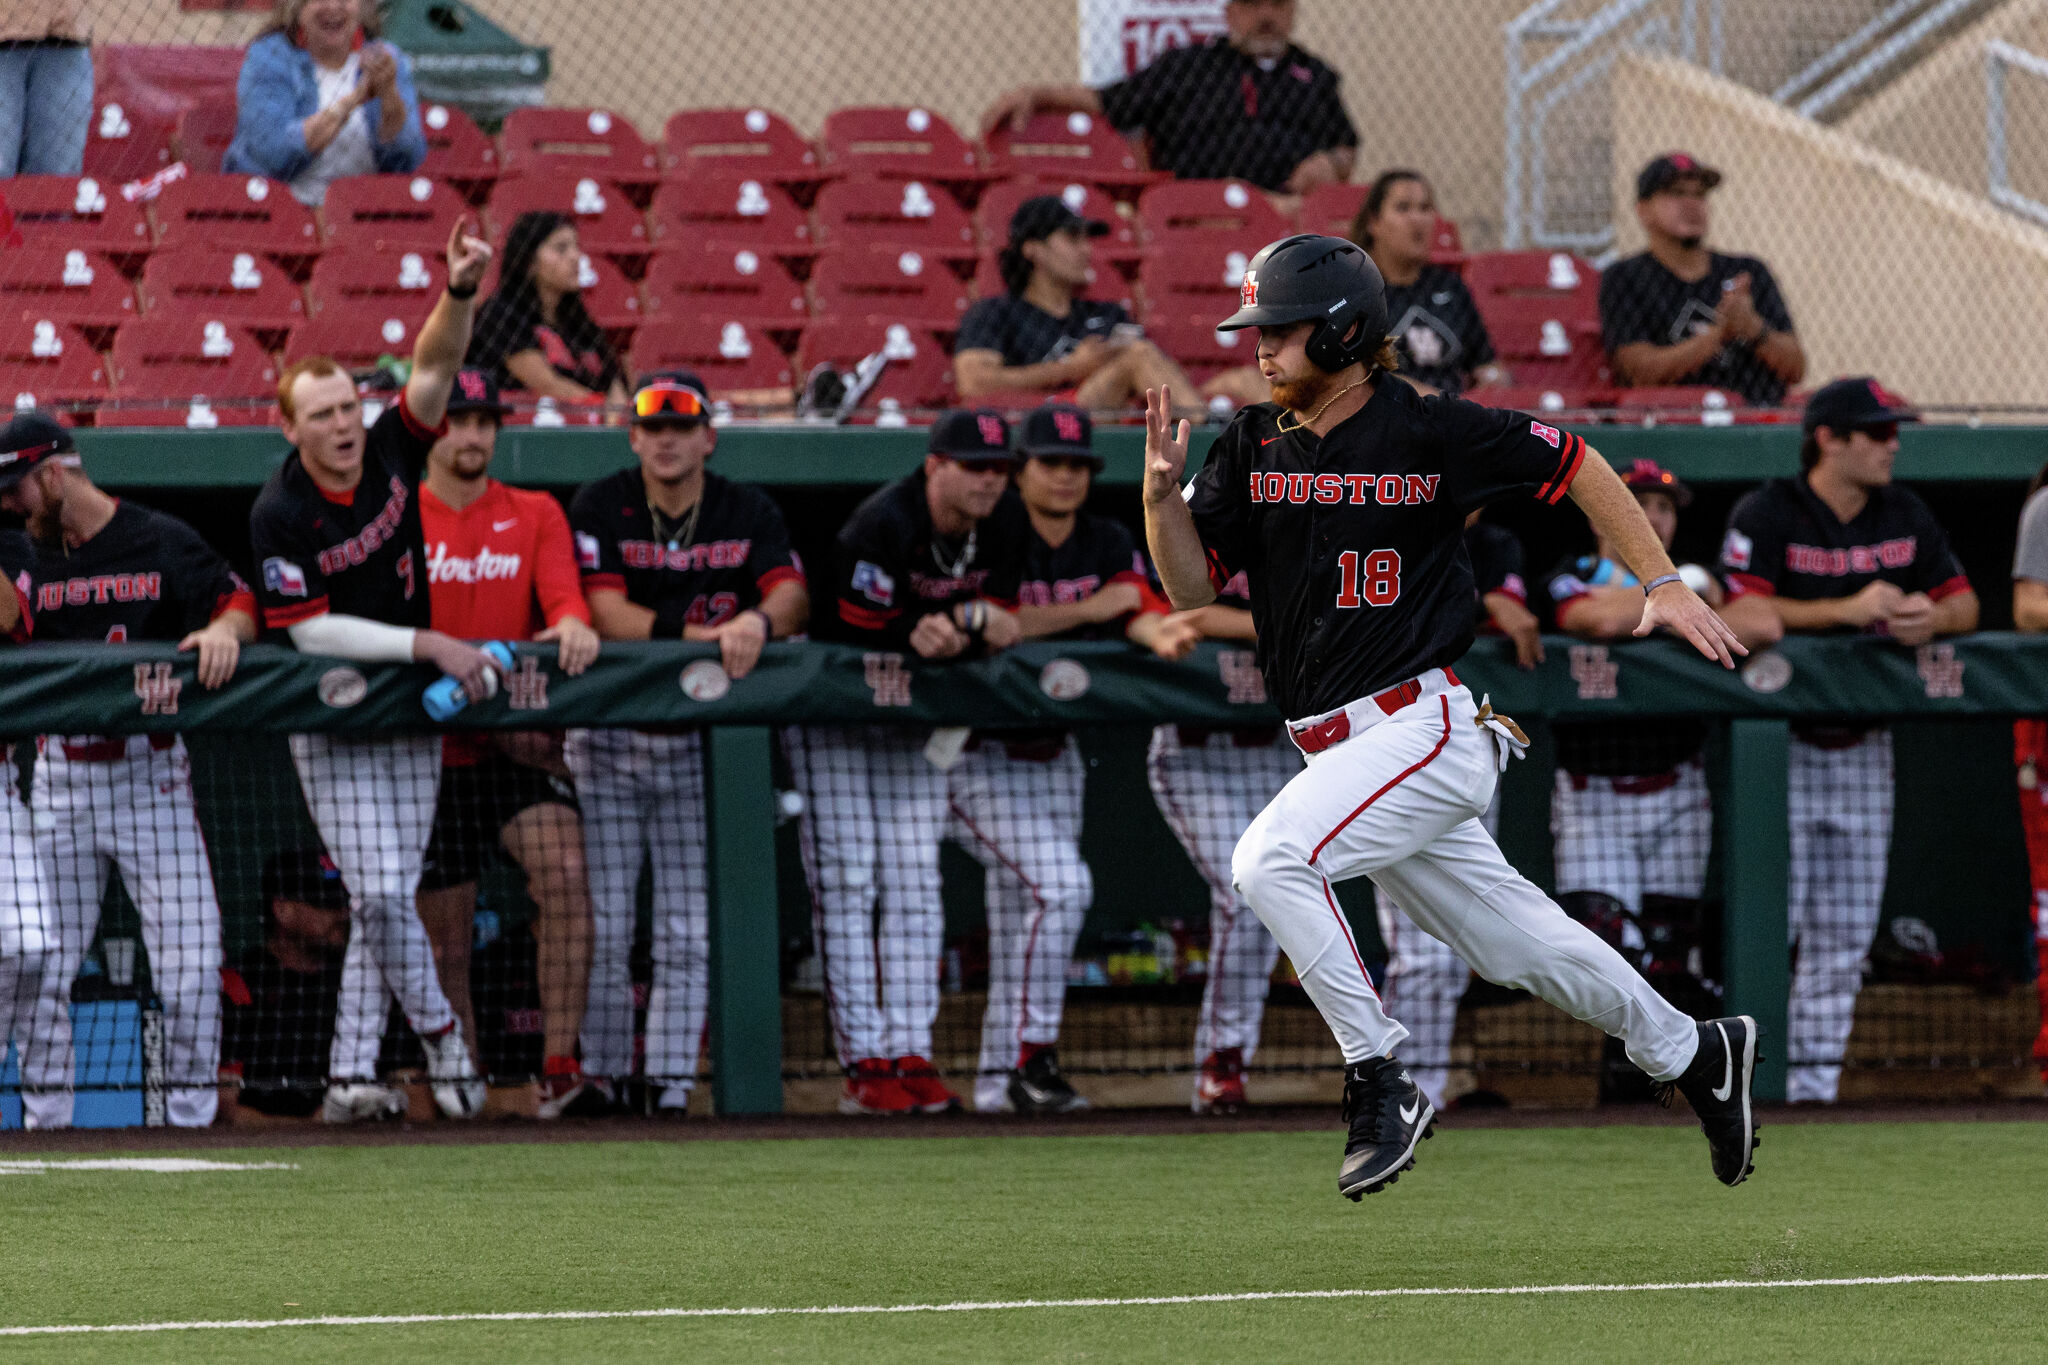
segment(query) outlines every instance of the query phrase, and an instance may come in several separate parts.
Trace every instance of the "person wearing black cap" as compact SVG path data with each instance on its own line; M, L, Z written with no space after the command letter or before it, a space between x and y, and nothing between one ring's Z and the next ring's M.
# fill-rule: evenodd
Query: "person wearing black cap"
M178 735L45 736L29 799L55 930L30 1037L22 1052L25 1121L38 1128L65 1128L72 1121L74 1056L70 1018L70 987L96 933L107 871L116 865L140 912L152 979L163 1001L168 1089L165 1116L175 1126L206 1126L216 1115L220 914L203 838L193 805L188 755ZM0 464L0 510L23 517L35 545L25 582L39 641L156 643L196 652L195 677L204 688L219 688L234 675L241 646L255 637L255 599L244 581L185 522L102 492L83 471L68 432L43 413L16 415L0 441L13 455ZM180 685L161 664L171 697Z
M812 726L787 730L784 745L807 808L801 832L815 899L814 930L837 1049L848 1078L839 1106L844 1113L942 1112L960 1105L930 1060L944 919L939 893L939 846L949 822L947 772L958 760L970 732L948 728L927 732L899 726ZM864 499L836 536L832 609L817 622L818 635L868 649L867 679L884 705L908 694L903 653L931 661L979 657L1012 646L1021 637L1016 601L1031 523L1009 480L1013 465L1008 423L991 409L945 411L930 428L928 454L920 468Z
M636 384L628 439L638 463L580 489L569 512L584 587L600 634L611 640L680 640L714 644L726 678L743 678L754 668L767 642L802 632L810 614L809 592L778 506L759 488L730 482L705 468L718 443L706 387L695 373L678 370L651 373ZM646 857L653 867L653 978L647 1006L644 1078L655 1115L681 1119L694 1089L710 991L708 881L701 732L572 730L564 750L584 812L595 935L582 1037L584 1070L613 1092L631 1076L634 1005L630 965L640 870Z
M1168 598L1181 610L1207 605L1240 569L1248 574L1263 681L1309 764L1250 825L1231 860L1235 883L1288 956L1343 1049L1348 1137L1338 1190L1352 1199L1392 1184L1433 1122L1434 1108L1392 1054L1407 1032L1386 1014L1331 890L1334 881L1366 875L1489 980L1517 985L1627 1042L1631 1058L1655 1079L1683 1091L1701 1118L1716 1178L1732 1186L1751 1170L1755 1023L1746 1016L1697 1024L1662 999L1620 956L1513 869L1480 822L1504 766L1528 741L1516 725L1472 698L1451 667L1473 642L1475 587L1462 532L1469 511L1516 493L1557 505L1568 493L1646 585L1639 632L1666 627L1726 668L1744 647L1678 574L1632 494L1581 438L1523 414L1417 392L1396 378L1382 282L1367 253L1344 239L1301 234L1269 245L1251 260L1228 329L1258 328L1258 360L1276 400L1240 411L1184 491L1190 425L1170 423L1170 394L1148 394L1144 504L1148 542Z
M47 956L55 941L55 928L50 918L51 897L46 871L36 853L29 811L17 786L13 744L0 742L0 828L0 1054L12 1042L25 1048ZM34 550L24 531L0 527L0 649L21 644L33 637L33 611L25 591ZM7 468L21 463L23 450L70 439L60 430L57 437L22 429L19 417L0 432L0 481L5 481Z
M1731 511L1718 566L1731 595L1758 597L1776 613L1786 631L1870 633L1910 646L1977 628L1979 601L1939 522L1919 496L1891 482L1901 423L1918 421L1918 412L1871 377L1831 381L1813 394L1805 407L1800 475L1772 480L1742 498ZM1794 1102L1834 1102L1865 958L1878 927L1893 813L1892 745L1886 726L1795 723L1788 756L1791 932L1797 950L1789 1017L1787 1100Z
M1007 92L983 116L983 135L1007 119L1019 127L1040 109L1066 110L1107 117L1118 129L1146 134L1154 165L1182 179L1241 178L1269 191L1300 195L1321 185L1350 179L1359 137L1344 107L1337 72L1290 41L1296 14L1295 0L1231 0L1222 7L1227 32L1199 45L1169 48L1135 74L1098 90L1084 85L1030 86Z
M1753 257L1724 255L1705 246L1710 222L1707 195L1722 182L1721 173L1681 151L1653 158L1638 175L1636 213L1648 239L1648 250L1611 265L1601 276L1599 307L1604 342L1618 380L1630 387L1703 386L1731 390L1752 406L1776 406L1804 375L1807 361L1779 286L1765 263Z

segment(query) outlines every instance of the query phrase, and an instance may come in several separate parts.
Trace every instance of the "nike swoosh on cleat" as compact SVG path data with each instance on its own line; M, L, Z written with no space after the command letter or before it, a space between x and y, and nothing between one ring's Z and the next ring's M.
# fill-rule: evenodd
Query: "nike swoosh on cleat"
M1417 1115L1420 1111L1422 1101L1418 1100L1409 1105L1400 1107L1399 1112L1400 1118L1404 1124L1413 1124Z
M1713 1090L1712 1095L1717 1102L1726 1102L1732 1093L1733 1073L1733 1059L1725 1025L1717 1022L1715 1026L1722 1039L1724 1050L1724 1080L1721 1086Z

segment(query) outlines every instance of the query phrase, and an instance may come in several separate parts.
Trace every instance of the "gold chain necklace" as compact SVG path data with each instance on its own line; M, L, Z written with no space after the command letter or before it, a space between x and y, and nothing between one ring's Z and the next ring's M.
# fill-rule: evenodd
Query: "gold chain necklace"
M1288 426L1284 414L1276 423L1277 429L1284 434L1309 428L1340 398L1354 389L1368 382L1371 376L1367 376L1346 386L1333 395L1310 416L1292 427Z

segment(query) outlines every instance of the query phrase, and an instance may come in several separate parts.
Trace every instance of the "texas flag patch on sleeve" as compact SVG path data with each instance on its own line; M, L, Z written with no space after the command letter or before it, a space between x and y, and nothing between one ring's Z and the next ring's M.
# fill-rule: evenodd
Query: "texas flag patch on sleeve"
M1752 538L1731 527L1726 534L1721 551L1721 562L1732 570L1750 570L1753 553L1753 543Z
M852 576L852 587L872 602L882 606L893 606L894 590L893 578L878 565L867 561L857 561Z
M273 557L264 560L262 567L263 578L266 589L280 596L305 597L307 593L306 579L300 567L282 558Z
M575 538L579 567L586 572L596 572L600 567L600 548L598 539L593 535L583 532L576 532Z

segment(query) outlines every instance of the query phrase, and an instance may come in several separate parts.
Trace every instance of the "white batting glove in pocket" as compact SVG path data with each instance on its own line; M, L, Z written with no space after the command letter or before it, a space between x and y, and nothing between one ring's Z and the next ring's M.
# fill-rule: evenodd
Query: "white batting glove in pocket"
M1505 772L1511 759L1525 758L1530 742L1525 732L1511 717L1493 711L1489 694L1483 696L1474 722L1490 733L1495 743L1497 768L1499 772Z

